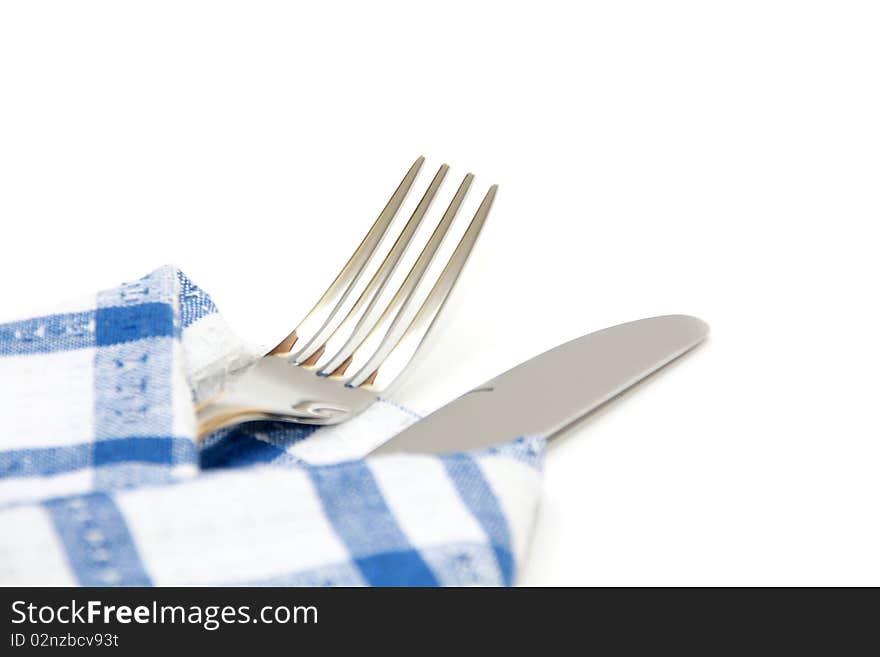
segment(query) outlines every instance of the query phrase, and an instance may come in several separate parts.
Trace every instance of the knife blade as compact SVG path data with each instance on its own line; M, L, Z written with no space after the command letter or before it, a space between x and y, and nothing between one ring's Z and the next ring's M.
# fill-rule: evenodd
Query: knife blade
M409 427L373 451L372 455L402 452L438 454L484 448L527 435L540 435L549 439L590 412L698 345L708 334L708 325L698 318L684 315L669 315L638 320L597 331L558 346L519 365L475 388Z

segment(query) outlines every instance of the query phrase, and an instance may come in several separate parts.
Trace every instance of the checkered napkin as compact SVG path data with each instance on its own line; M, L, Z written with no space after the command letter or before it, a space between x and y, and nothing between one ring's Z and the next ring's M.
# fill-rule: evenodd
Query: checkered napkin
M0 585L200 585L204 584L341 585L510 585L528 544L539 494L543 440L527 437L490 450L441 456L393 455L363 459L363 455L418 419L411 411L382 399L356 419L330 428L260 422L219 431L196 447L194 403L220 388L227 377L252 364L261 352L233 336L209 297L176 269L166 266L139 280L34 318L0 325Z

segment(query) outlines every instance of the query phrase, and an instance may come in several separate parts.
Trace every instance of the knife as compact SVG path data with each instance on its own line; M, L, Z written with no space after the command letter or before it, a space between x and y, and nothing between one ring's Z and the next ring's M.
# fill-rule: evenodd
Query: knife
M598 407L695 347L708 336L709 326L699 318L683 315L669 315L638 320L597 331L558 346L519 365L477 387L414 424L373 451L372 455L400 452L437 454L480 449L528 435L539 435L550 439Z

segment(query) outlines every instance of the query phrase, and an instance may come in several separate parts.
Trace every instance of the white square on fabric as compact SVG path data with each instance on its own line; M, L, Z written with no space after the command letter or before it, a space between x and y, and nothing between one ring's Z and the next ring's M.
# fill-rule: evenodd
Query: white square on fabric
M367 460L368 464L387 503L397 520L400 527L413 545L426 548L449 543L487 542L488 538L473 516L464 505L442 462L434 457L388 456Z
M94 376L95 347L65 351L0 357L0 380L15 385L15 394L0 394L0 416L3 422L3 430L0 434L0 451L65 446L93 442L95 409Z
M77 582L70 568L62 546L59 541L49 515L41 506L29 506L9 509L0 512L0 586L75 586Z
M350 562L350 556L325 517L322 505L306 472L272 467L258 467L209 475L181 485L121 492L115 500L127 521L149 576L156 585L232 583L265 579L336 563Z
M43 500L53 497L70 495L88 492L92 490L95 476L93 469L89 467L47 476L10 477L0 478L0 506L8 504Z
M511 532L511 541L514 553L520 560L526 553L534 524L541 485L541 472L532 466L504 456L483 456L476 459L498 500Z

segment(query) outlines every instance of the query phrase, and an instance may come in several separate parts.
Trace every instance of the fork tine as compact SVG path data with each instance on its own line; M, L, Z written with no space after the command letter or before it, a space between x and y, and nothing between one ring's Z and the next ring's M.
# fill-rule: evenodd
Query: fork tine
M403 282L376 322L369 327L366 323L373 305L377 302L378 296L374 297L371 306L340 349L336 353L321 369L320 375L331 376L342 376L353 363L355 352L370 354L385 335L398 310L410 301L454 220L474 177L472 173L468 173L464 178L440 221ZM330 339L326 345L330 346Z
M412 165L378 217L360 244L330 286L315 305L290 334L268 353L272 355L286 354L290 352L301 336L309 337L325 323L327 316L357 282L400 208L424 161L424 157L420 155Z
M296 354L293 360L298 364L311 366L315 364L324 352L328 341L335 336L346 336L351 326L367 315L384 289L430 206L449 169L448 165L443 164L436 173L424 195L374 275L342 320L333 328L335 318L341 314L347 293L340 301L327 318L324 324ZM360 313L366 304L366 312Z
M348 385L375 390L382 390L404 371L419 348L449 296L474 246L491 208L498 186L492 185L481 203L472 220L439 277L413 319L400 336L396 337L397 327L405 313L406 306L399 312L376 352L369 359L348 381Z

